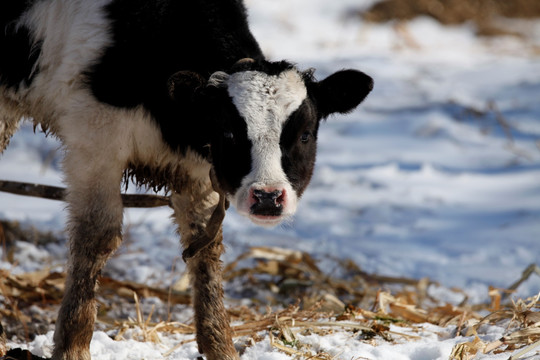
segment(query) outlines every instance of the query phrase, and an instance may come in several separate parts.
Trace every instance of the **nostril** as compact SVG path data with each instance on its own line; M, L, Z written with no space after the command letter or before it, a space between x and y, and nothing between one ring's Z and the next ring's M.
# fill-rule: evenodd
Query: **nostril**
M279 195L276 200L276 203L279 204L283 204L285 201L285 190L281 190L283 191L279 191Z
M282 191L278 190L276 190L269 193L269 197L274 203L278 204L280 199L282 195Z
M262 201L263 197L263 191L261 190L253 190L252 193L252 197L256 204Z
M263 192L264 191L255 189L253 190L252 191L252 195L253 199L257 200L258 201L262 198L263 194Z

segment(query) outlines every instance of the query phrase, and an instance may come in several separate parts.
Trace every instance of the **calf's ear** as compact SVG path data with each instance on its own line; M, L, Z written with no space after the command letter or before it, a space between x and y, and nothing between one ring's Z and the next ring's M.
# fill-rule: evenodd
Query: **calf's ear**
M193 99L196 94L206 86L206 80L199 74L195 72L189 71L179 71L171 76L168 81L168 86L169 94L171 98L177 101L184 101Z
M357 70L343 70L335 73L323 80L313 85L313 93L319 111L323 118L334 113L348 113L357 107L366 97L373 88L373 81L371 77Z

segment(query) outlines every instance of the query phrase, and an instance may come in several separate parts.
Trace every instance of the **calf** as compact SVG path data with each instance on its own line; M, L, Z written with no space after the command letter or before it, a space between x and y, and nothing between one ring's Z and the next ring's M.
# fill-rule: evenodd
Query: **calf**
M53 359L90 360L89 348L96 311L95 288L102 267L121 242L123 210L120 191L122 181L128 178L140 185L169 191L192 283L198 346L208 359L238 359L222 298L220 256L223 252L221 222L228 201L256 224L271 226L294 214L299 199L309 182L314 168L317 134L320 121L331 114L351 112L367 95L374 86L370 77L356 70L340 71L318 82L311 71L300 71L289 62L267 62L248 27L245 8L241 0L25 0L1 0L0 9L0 152L6 147L21 118L26 117L61 140L65 153L63 163L67 193L70 254L66 287L56 326Z

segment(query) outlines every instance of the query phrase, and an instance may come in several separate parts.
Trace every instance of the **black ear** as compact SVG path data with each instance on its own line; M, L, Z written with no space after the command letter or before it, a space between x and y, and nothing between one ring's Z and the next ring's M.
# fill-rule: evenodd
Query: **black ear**
M206 80L202 76L195 72L189 71L179 71L171 76L168 81L168 86L169 94L171 98L177 101L183 101L192 99L198 92L206 86Z
M324 118L333 113L348 113L358 106L366 97L373 88L373 81L371 77L359 71L353 70L342 70L331 75L325 79L319 82L314 84L313 93L319 111Z

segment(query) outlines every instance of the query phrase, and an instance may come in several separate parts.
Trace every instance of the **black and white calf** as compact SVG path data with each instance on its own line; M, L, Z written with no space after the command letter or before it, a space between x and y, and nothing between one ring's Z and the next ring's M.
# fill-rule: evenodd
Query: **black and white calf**
M181 239L192 280L198 346L208 359L237 359L222 299L220 256L223 250L221 224L225 198L255 223L272 227L295 213L298 200L310 181L315 161L317 133L321 119L333 113L343 113L353 110L372 89L372 78L356 70L340 71L321 81L316 81L311 71L302 72L288 62L270 62L265 59L247 24L245 8L241 0L1 0L0 5L0 152L6 147L21 118L28 117L62 141L65 151L63 167L68 188L70 253L66 290L56 325L54 359L90 359L89 346L96 312L95 289L98 276L106 260L120 244L123 212L120 190L123 179L132 177L140 185L169 189Z

